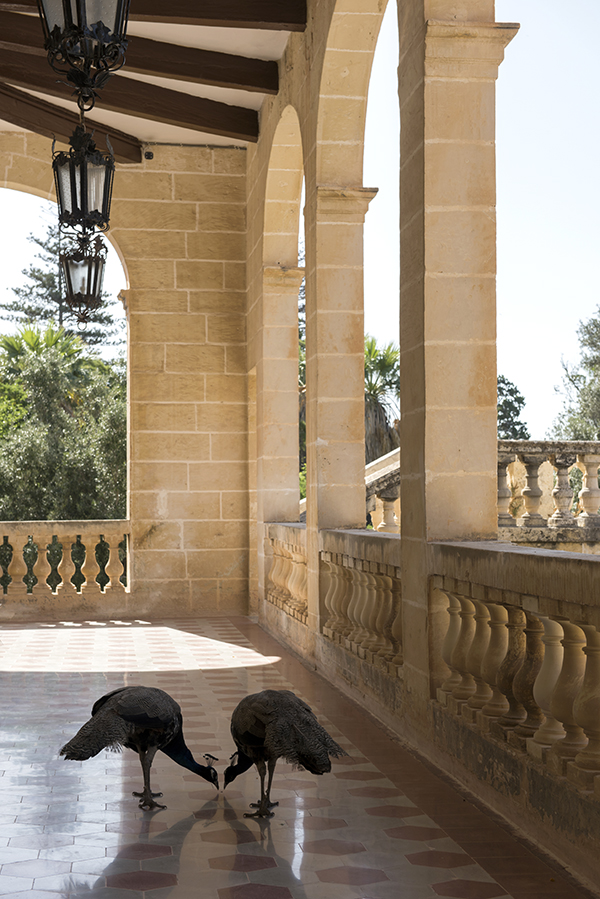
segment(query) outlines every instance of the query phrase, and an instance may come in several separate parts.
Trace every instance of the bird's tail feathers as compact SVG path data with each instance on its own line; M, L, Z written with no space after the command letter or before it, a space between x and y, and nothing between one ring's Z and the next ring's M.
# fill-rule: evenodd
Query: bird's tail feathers
M271 753L283 758L295 768L303 768L314 774L328 773L331 769L331 757L336 758L348 754L333 739L321 725L312 716L301 719L299 723L286 721L274 722L269 729L268 742L268 747Z
M84 760L94 757L104 749L120 752L128 734L129 726L117 716L113 715L108 716L99 713L84 724L75 736L61 748L59 754L69 760Z

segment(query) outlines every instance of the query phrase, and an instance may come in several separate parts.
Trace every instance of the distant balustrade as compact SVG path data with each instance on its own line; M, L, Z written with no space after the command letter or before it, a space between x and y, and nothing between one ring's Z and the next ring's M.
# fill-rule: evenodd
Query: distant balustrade
M600 490L598 486L598 469L600 465L600 442L584 441L498 441L498 524L501 538L512 542L573 543L600 543ZM573 490L570 476L575 469L582 473L576 479L582 483L580 489ZM515 462L524 469L523 485L519 485L515 470ZM551 466L552 478L541 477L541 472Z
M127 561L129 530L129 522L122 520L100 521L60 521L0 522L0 583L5 600L13 602L29 597L60 596L61 600L83 595L87 597L112 591L123 592L127 590Z

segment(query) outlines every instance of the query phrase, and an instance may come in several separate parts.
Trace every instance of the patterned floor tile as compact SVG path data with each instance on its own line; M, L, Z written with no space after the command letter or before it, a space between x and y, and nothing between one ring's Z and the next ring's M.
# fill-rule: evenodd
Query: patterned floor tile
M0 687L4 698L0 740L0 785L4 802L0 815L0 896L27 899L181 899L203 894L209 899L435 899L438 895L465 899L583 899L583 894L407 752L350 702L313 675L253 623L238 617L157 621L48 622L0 627ZM153 764L153 788L163 790L166 809L144 813L131 793L142 785L140 764L133 752L103 753L82 763L59 760L58 750L88 718L96 698L121 686L140 683L165 689L182 705L186 741L199 762L206 751L216 756L220 779L235 749L229 730L230 711L243 696L266 689L291 689L308 702L349 756L333 762L333 774L319 778L278 763L272 796L280 802L272 819L243 818L260 791L255 767L222 794L159 752Z

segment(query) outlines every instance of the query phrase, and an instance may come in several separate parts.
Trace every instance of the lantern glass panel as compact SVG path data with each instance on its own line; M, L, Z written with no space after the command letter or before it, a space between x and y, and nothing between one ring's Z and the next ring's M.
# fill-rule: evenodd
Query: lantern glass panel
M103 210L104 188L108 169L105 165L95 165L88 162L87 173L87 208L88 212L97 212L101 215Z
M118 25L117 16L119 5L119 0L87 0L86 6L87 24L90 27L101 21L113 34L117 29Z
M61 32L65 32L65 27L71 23L65 22L64 9L62 0L42 0L42 5L44 14L49 32L52 32L57 25ZM71 0L72 16L73 14L74 0Z
M77 204L77 197L73 197L72 193L71 170L71 161L67 160L63 165L56 165L58 177L58 186L60 195L59 200L59 204L60 212L69 215L74 212Z

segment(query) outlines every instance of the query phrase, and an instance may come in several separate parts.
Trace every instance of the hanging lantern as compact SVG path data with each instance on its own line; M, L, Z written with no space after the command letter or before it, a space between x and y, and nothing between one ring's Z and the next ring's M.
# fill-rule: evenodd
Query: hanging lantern
M97 149L91 134L86 132L83 126L79 125L70 139L71 148L70 152L58 152L53 155L53 167L58 205L60 226L80 229L83 233L96 229L106 232L109 228L110 208L115 165L113 156Z
M66 302L80 325L84 326L89 320L90 314L103 305L102 290L107 251L102 238L99 236L93 242L86 238L80 239L78 247L67 252L59 254L59 258L66 289Z
M76 90L80 109L88 111L94 106L97 89L102 88L112 73L122 67L125 60L124 55L127 45L126 32L130 0L37 0L45 38L44 46L48 53L48 61L55 72L66 77Z

